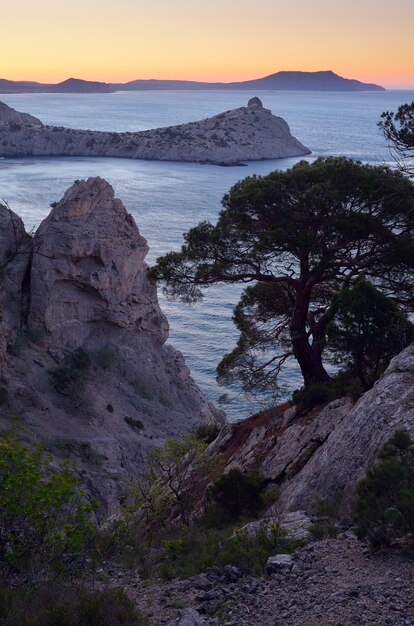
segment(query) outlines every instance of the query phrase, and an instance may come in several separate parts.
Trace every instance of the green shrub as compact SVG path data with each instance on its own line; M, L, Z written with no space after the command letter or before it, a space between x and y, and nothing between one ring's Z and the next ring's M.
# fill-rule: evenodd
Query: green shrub
M161 394L159 397L159 403L165 407L170 408L173 406L171 401L165 396Z
M131 427L138 430L143 430L144 426L143 422L140 420L138 420L128 416L125 416L124 419L127 424Z
M117 360L117 355L114 349L108 348L103 348L96 352L95 355L97 361L100 367L105 370L110 370L115 364Z
M331 399L330 388L329 383L314 383L293 392L292 397L293 403L300 405L303 410L310 410L315 407L328 401Z
M369 389L385 370L391 358L411 343L414 337L414 327L405 313L401 311L395 302L380 291L361 274L353 283L350 288L344 290L333 299L332 306L333 319L327 327L327 346L333 351L336 362L345 364L346 368L352 370L359 379L364 390Z
M336 523L340 515L340 508L342 501L343 495L341 491L337 491L332 499L325 499L317 496L314 508L314 512L318 519L309 528L310 531L316 539L335 538L339 535L339 531Z
M25 445L12 433L2 433L0 437L0 575L6 578L12 575L36 576L40 572L52 566L58 567L65 553L82 553L87 542L93 536L94 528L89 519L92 504L86 501L77 479L72 472L68 464L64 463L61 469L55 471L50 464L51 459L40 445Z
M145 517L150 526L162 524L170 517L178 517L182 525L187 525L196 505L203 501L206 487L210 482L216 478L221 467L221 459L217 456L209 456L205 454L206 445L191 434L187 434L181 440L167 439L163 446L152 448L148 453L146 471L142 479L133 484L129 497L131 503L130 510L137 512Z
M226 512L230 519L238 520L243 515L257 516L263 508L263 491L265 487L265 482L263 476L256 472L243 472L238 469L233 469L221 476L209 489L208 497L212 502L217 504L222 510Z
M83 461L99 465L105 457L94 450L92 448L90 443L86 441L82 441L71 439L61 438L48 443L48 449L57 450L63 455L67 457L71 454L75 454L80 457Z
M203 424L198 425L195 430L195 434L196 438L202 441L208 445L215 440L220 432L220 427L216 424Z
M67 366L80 371L86 371L90 368L91 364L91 360L90 356L84 348L80 347L65 356L65 363Z
M74 397L81 396L84 390L86 382L87 374L91 364L91 360L89 355L84 349L80 347L73 352L66 355L64 361L63 365L55 367L48 372L51 381L56 391L62 395Z
M65 366L59 366L49 371L50 379L56 391L62 395L69 396L75 396L82 393L85 387L85 376L81 371Z
M0 624L11 626L144 626L149 622L138 612L133 601L127 597L123 589L91 590L60 585L56 583L46 583L46 584L15 589L4 587L0 590Z
M333 520L327 519L318 520L310 525L309 530L315 539L321 540L327 538L337 538L339 532L337 527Z
M273 554L292 552L298 547L298 543L287 540L286 533L282 528L276 526L269 534L262 528L255 537L250 538L244 529L236 529L231 525L221 529L213 528L206 528L200 525L183 530L178 538L161 542L163 550L158 569L159 574L164 578L185 577L197 574L212 566L217 566L221 568L229 564L239 567L244 574L262 575L268 557Z
M150 401L153 399L153 394L151 388L151 386L146 382L142 380L138 380L131 384L133 388L139 396L144 399Z
M359 482L357 488L357 498L354 505L354 519L358 536L369 540L373 547L391 544L393 540L401 538L409 538L412 542L414 535L414 444L408 432L398 429L385 445L379 454L379 462L367 470L366 478Z
M315 383L294 391L292 395L292 402L300 406L303 411L307 411L311 410L315 407L345 396L349 396L354 400L358 399L364 391L362 384L352 368L348 368L340 371L333 376L330 382L324 383Z

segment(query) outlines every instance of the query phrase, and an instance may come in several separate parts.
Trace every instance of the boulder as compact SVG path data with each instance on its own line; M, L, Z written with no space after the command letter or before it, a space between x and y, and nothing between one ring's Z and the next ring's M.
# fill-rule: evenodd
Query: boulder
M242 574L241 570L238 567L230 565L226 565L224 568L224 576L227 581L231 583L235 583L236 582L241 578Z
M175 623L178 626L202 626L206 624L204 618L195 610L191 608L181 609L181 615Z
M266 571L268 575L275 574L285 575L291 572L294 562L294 557L290 554L279 554L275 556L271 556L267 559L266 566Z
M265 533L267 537L271 538L275 531L280 527L287 533L288 539L295 541L308 541L312 536L309 530L312 521L305 511L299 511L285 512L278 516L271 516L246 524L235 532L238 533L246 533L249 540L254 540L259 533Z

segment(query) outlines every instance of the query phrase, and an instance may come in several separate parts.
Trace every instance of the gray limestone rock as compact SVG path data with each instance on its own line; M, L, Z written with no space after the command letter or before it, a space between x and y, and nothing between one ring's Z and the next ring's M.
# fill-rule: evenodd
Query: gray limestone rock
M230 565L226 565L224 568L224 576L229 582L234 583L238 581L241 578L242 574L241 570L237 567Z
M357 482L363 478L369 465L375 462L377 453L397 429L406 429L414 437L414 388L412 384L414 373L414 343L393 359L383 377L355 403L349 398L342 398L304 414L285 405L257 414L239 423L227 424L209 448L210 453L221 453L226 460L226 470L236 467L246 470L260 469L268 481L278 484L279 498L268 511L268 515L278 521L282 513L299 510L313 511L317 496L330 500L334 497L337 491L343 492L343 513L348 514L349 503L354 493Z
M177 622L176 621L177 626L202 626L206 624L205 620L197 611L191 608L181 609L181 614Z
M203 120L175 126L138 132L126 132L122 133L68 129L64 128L39 125L38 120L22 126L8 124L12 110L16 116L25 115L11 109L0 109L0 156L9 157L34 155L39 156L95 156L118 157L138 159L204 162L223 164L233 164L241 161L283 158L310 154L310 150L293 136L285 120L272 114L270 110L264 108L259 98L252 98L246 107L240 107Z
M0 102L0 127L6 125L9 127L2 128L0 132L15 132L20 129L17 127L23 125L28 126L43 127L43 123L37 118L29 114L16 111L16 110L2 102Z
M6 354L7 345L11 346L15 340L17 334L22 328L22 315L27 315L28 295L28 276L30 269L32 246L32 240L30 236L25 230L22 220L8 207L0 204L0 376L3 375L3 365Z
M35 234L31 281L31 301L29 322L31 327L37 330L46 330L52 344L74 349L88 341L94 341L96 348L108 346L108 329L132 331L135 335L145 333L163 345L168 335L168 324L158 305L155 286L147 279L147 267L144 260L148 250L146 240L141 236L133 218L126 210L121 201L115 198L113 188L104 179L94 178L86 181L77 181L54 207L49 215L41 224Z
M273 574L279 574L284 575L291 572L294 562L293 556L290 554L277 554L279 555L268 557L266 564L266 571L268 575Z
M377 453L397 429L406 429L414 438L414 389L412 382L414 371L414 343L392 360L383 377L350 408L344 417L340 417L323 445L319 447L297 475L284 487L279 505L286 510L300 506L308 508L313 504L317 494L329 499L333 497L336 491L344 491L346 504L354 492L356 484L364 475L369 465L375 461Z
M246 533L249 540L254 540L257 536L259 532L264 533L270 538L274 532L278 527L282 527L286 532L290 540L299 541L307 541L312 537L309 528L313 522L305 511L298 511L285 512L281 515L268 517L246 524L236 532Z
M10 415L18 414L32 436L45 441L47 448L58 458L71 457L86 487L102 505L101 514L114 512L127 480L140 477L149 448L164 442L167 437L177 437L192 430L200 422L220 422L225 418L203 395L194 382L181 354L165 342L168 336L168 324L159 307L155 286L148 280L145 259L147 246L135 223L107 182L98 177L74 183L39 227L33 240L24 232L21 220L5 209L0 210L0 265L13 249L14 227L24 243L24 253L15 256L4 274L0 300L2 349L14 333L21 332L22 342L19 351L8 351L2 367L3 378L7 383L8 403L0 406L0 428L10 427ZM68 392L54 382L65 370L67 360L80 348L87 357L88 368L81 378L82 384Z

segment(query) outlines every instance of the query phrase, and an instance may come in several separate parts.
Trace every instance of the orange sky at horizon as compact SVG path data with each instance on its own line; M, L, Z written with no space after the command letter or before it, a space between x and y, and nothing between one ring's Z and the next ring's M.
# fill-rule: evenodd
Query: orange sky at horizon
M0 77L12 80L35 80L41 82L58 82L72 76L89 80L120 82L141 78L176 79L219 81L246 80L263 76L282 70L313 71L331 69L342 76L380 84L390 88L414 88L414 47L412 43L412 27L414 23L414 2L410 0L394 0L392 7L384 0L349 0L345 3L325 0L241 0L170 0L152 0L150 5L142 0L118 0L117 5L110 0L75 0L58 5L55 0L22 0L2 7L2 22L8 26L0 39Z

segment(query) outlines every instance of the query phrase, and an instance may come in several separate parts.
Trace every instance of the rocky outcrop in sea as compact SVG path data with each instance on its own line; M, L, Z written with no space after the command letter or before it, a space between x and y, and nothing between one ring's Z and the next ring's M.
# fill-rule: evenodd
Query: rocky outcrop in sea
M292 157L310 154L310 150L292 135L285 120L272 114L270 110L264 108L259 98L251 98L246 107L240 107L203 120L180 125L146 131L121 133L73 129L43 125L41 121L26 114L20 113L0 102L0 157L53 156L119 157L137 159L198 162L229 165L244 161Z

